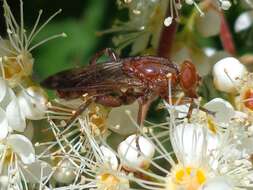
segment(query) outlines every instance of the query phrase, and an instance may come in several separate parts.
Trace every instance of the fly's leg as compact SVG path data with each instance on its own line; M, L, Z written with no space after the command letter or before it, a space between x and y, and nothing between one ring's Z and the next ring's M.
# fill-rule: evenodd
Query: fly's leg
M193 110L195 106L194 100L192 99L190 99L190 105L187 115L187 117L188 120L189 122L192 115Z
M71 117L67 122L65 126L65 128L69 126L74 123L74 122L77 118L77 117L83 113L93 101L93 98L91 98L89 99L79 106L76 111L75 111Z
M146 117L147 113L151 103L153 102L149 100L146 101L140 100L139 101L139 107L137 119L137 122L140 127L142 127L144 123L144 121Z
M119 56L117 54L113 49L109 48L106 48L96 53L92 58L89 64L91 65L95 65L96 64L98 59L102 56L104 55L109 56L111 60L109 61L115 61L119 60Z
M143 126L144 122L145 119L149 108L151 104L157 97L156 95L152 94L151 94L148 92L146 92L144 96L139 99L138 98L139 103L139 107L137 120L138 124L140 127Z
M141 129L137 131L136 140L136 147L139 152L138 156L141 156L141 151L139 143L140 130L142 130L142 129L144 122L145 119L148 111L151 104L157 97L158 96L148 94L147 95L139 99L139 109L138 111L137 122L140 127L140 128Z

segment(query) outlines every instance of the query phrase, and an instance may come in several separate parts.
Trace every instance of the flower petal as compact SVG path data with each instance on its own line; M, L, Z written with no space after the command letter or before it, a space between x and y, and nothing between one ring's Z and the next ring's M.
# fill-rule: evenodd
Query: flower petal
M233 106L228 102L220 98L216 98L212 100L211 101L204 105L204 107L210 111L216 112L215 113L214 120L219 124L221 124L228 123L230 120L235 114L235 112Z
M5 113L4 110L3 111L0 107L0 140L1 140L7 137L8 131L8 121Z
M202 190L232 190L233 188L232 184L230 183L229 182L226 178L222 177L216 177L212 179L205 183L201 189Z
M7 89L7 85L5 81L2 79L0 79L0 103L2 101L6 94Z
M47 98L44 91L41 88L32 86L33 87L30 87L20 93L17 98L19 104L21 108L22 106L22 112L25 117L32 120L37 120L42 119L45 114L45 112L47 109L46 102L47 104Z
M175 127L172 131L171 138L172 136L171 141L173 148L178 160L183 164L188 165L198 166L201 162L202 159L203 161L203 155L207 155L207 145L205 133L205 128L199 124L185 123L186 124L181 124Z
M6 113L8 120L9 125L12 129L17 131L22 132L25 130L26 124L25 119L21 112L19 105L16 99L13 99L8 105L6 109Z
M24 175L26 179L27 182L34 183L38 183L45 180L50 174L52 172L52 168L51 167L47 162L41 161L39 160L27 165L23 169Z
M16 96L12 89L11 88L7 88L6 91L4 98L3 98L1 102L0 100L0 107L4 109L5 110L8 105L12 100L16 98Z
M30 164L34 162L35 160L35 151L33 146L30 140L26 137L22 135L16 134L12 134L14 135L10 135L7 140L8 145L11 146L12 150L18 155L24 164Z
M113 170L117 170L118 166L119 165L118 160L114 152L107 147L103 145L99 147L101 148L100 149L101 151L103 156L102 157L103 160L110 165L110 166Z

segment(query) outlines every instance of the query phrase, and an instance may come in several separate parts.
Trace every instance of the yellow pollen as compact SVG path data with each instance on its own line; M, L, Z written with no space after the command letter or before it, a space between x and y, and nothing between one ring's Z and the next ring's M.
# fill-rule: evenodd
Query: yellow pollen
M196 168L188 166L186 167L179 166L175 168L173 172L173 182L175 189L180 189L182 188L186 190L198 190L201 185L206 181L206 176L204 170L200 168Z
M124 179L107 172L103 172L97 176L97 190L118 190L120 186L124 186L125 188L123 189L127 189L129 188L129 184L127 180Z
M2 71L1 71L3 76L9 83L13 87L20 83L20 81L30 76L31 76L32 72L33 64L33 59L30 53L26 52L24 52L17 56L6 56L1 59L0 59L2 66Z
M92 131L92 132L95 136L103 134L107 131L106 123L109 111L109 110L102 106L94 103L90 105L88 109L89 111L90 126Z

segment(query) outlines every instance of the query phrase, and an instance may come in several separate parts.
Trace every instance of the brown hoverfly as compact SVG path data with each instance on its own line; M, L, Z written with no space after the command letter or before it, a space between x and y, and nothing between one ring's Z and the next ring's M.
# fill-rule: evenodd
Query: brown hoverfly
M180 68L169 60L165 58L152 56L140 56L123 58L119 58L115 52L111 49L107 48L96 54L91 60L89 66L82 68L76 68L60 72L48 78L41 83L45 88L57 90L59 98L70 99L78 98L87 93L89 98L85 103L86 104L80 106L71 120L72 121L80 114L84 111L91 102L95 102L110 107L117 107L123 105L131 104L138 99L140 107L138 118L139 125L144 121L148 106L155 98L160 97L169 102L169 83L172 90L173 91L179 90L184 92L186 98L192 99L197 97L196 89L200 81L200 77L197 72L195 66L189 61L185 61L181 64ZM97 64L98 59L103 55L107 55L111 60Z

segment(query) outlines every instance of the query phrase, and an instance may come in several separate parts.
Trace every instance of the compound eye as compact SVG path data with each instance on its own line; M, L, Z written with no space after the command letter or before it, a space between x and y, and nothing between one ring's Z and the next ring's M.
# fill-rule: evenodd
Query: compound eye
M191 92L196 89L200 80L200 78L198 74L197 73L196 68L193 63L187 60L183 62L180 69L180 73L179 78L181 88L182 86L183 91L187 92Z

